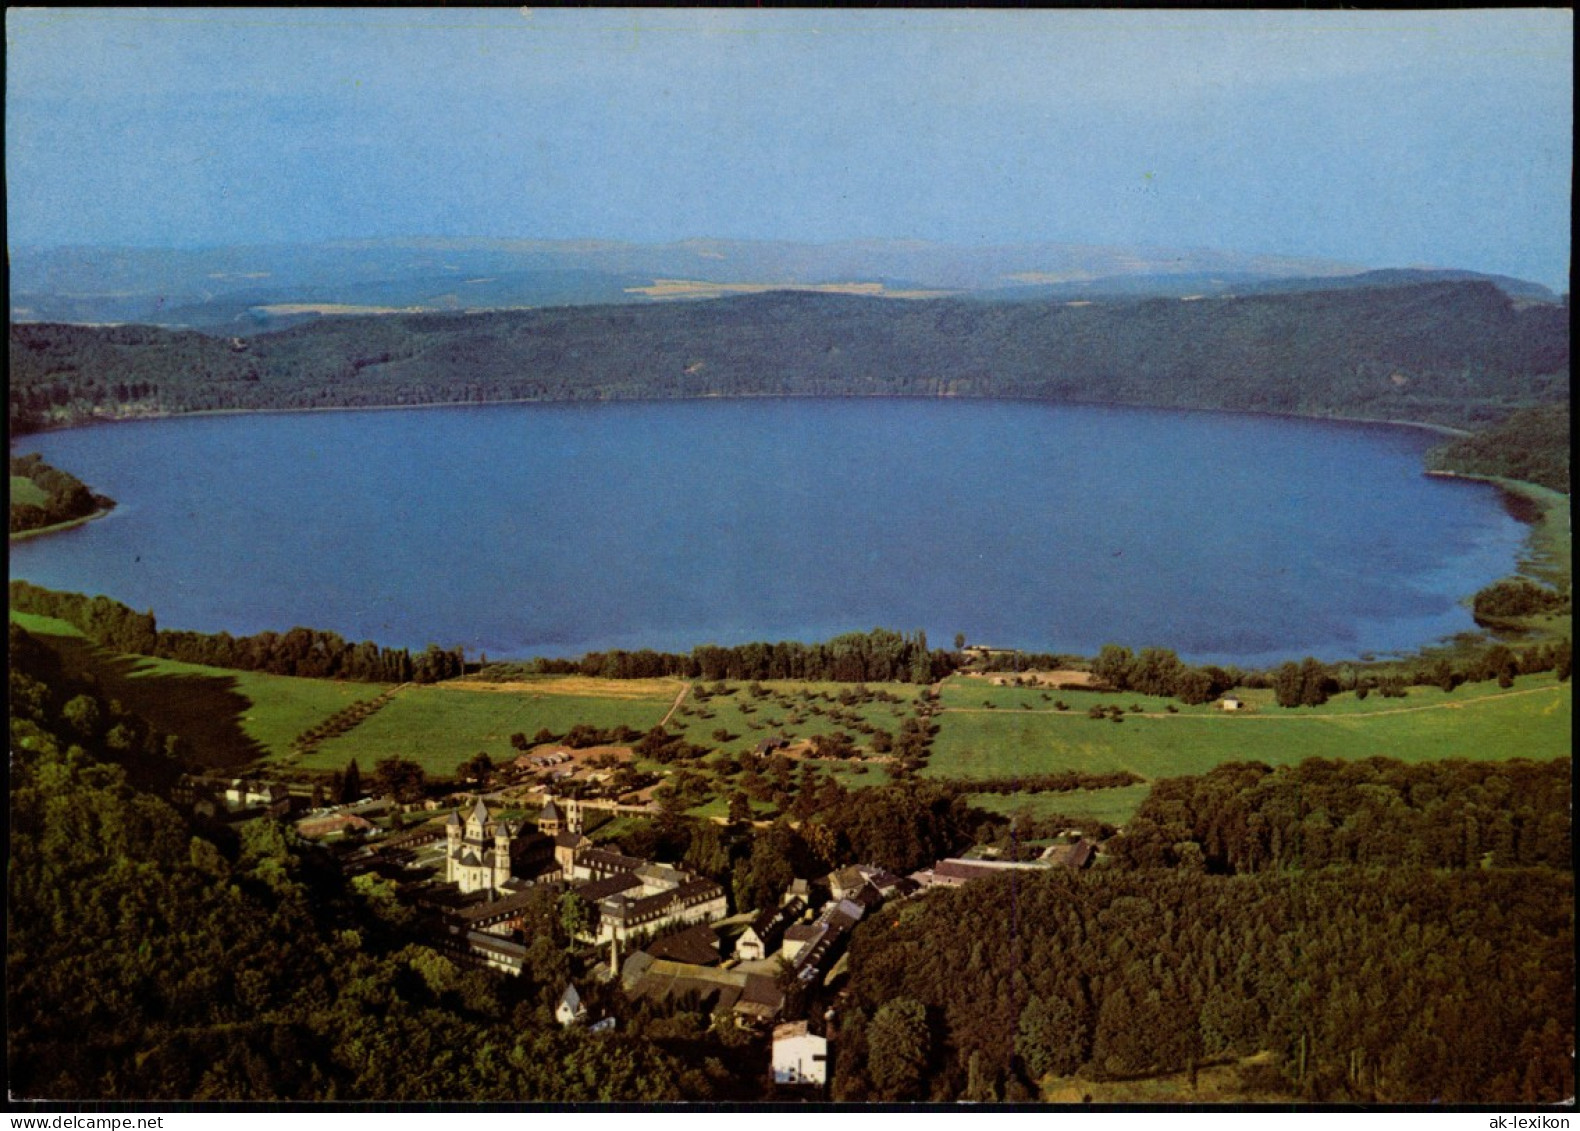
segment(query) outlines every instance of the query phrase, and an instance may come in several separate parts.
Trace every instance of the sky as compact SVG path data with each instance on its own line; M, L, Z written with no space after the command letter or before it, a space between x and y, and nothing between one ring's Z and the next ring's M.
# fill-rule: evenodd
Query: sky
M617 240L658 243L697 237L821 242L889 238L969 245L1056 242L1325 257L1366 266L1445 266L1508 274L1568 290L1573 123L1573 14L1566 9L1411 12L404 9L40 9L7 10L6 166L9 246L213 246L415 236Z

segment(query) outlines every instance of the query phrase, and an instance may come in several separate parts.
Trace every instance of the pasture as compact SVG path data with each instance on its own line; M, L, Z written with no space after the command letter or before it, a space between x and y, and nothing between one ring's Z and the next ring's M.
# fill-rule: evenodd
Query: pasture
M1545 674L1519 677L1508 692L1492 682L1463 686L1448 694L1434 688L1411 688L1405 699L1385 699L1375 694L1361 702L1351 693L1337 695L1321 708L1281 709L1272 704L1270 692L1245 692L1248 710L1233 715L1208 706L1180 707L1175 715L1163 709L1165 701L1122 693L1054 695L1070 704L1067 712L1056 711L1034 690L972 686L967 695L951 680L945 687L939 733L923 775L965 779L1045 773L1068 769L1090 772L1128 770L1148 779L1202 773L1227 760L1290 764L1312 757L1339 758L1390 757L1412 762L1454 758L1493 760L1515 757L1552 758L1571 749L1571 686ZM1123 723L1088 718L1088 707L1116 705L1127 711Z
M42 507L48 503L50 495L32 480L24 476L10 475L10 501L12 505L24 504Z
M1012 817L1025 814L1037 819L1043 819L1054 815L1095 820L1120 827L1131 818L1150 792L1150 782L1132 785L1105 789L1027 794L967 794L967 800L975 807Z
M185 738L187 752L198 764L219 769L238 769L259 759L286 757L292 738L346 706L378 695L386 685L328 681L231 670L161 659L112 653L91 644L78 630L65 622L13 611L9 616L60 655L68 669L91 674L105 697L115 699L162 731Z
M505 684L459 681L438 685L406 685L388 704L346 734L326 741L311 753L288 762L292 767L312 771L339 770L354 758L365 771L385 757L398 756L418 762L431 777L451 776L459 764L484 751L497 763L511 760L519 753L510 743L511 734L524 733L529 739L542 728L560 736L578 723L606 729L623 725L642 732L657 724L669 708L680 685L673 681L544 680ZM650 686L626 686L631 681Z

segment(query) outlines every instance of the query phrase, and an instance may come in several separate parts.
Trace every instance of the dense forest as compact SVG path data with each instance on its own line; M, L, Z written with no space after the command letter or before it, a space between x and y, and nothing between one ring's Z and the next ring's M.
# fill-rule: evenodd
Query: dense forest
M1574 986L1573 873L1553 868L1434 871L1401 861L1390 868L1210 875L1186 869L1019 873L937 893L864 922L852 939L849 994L835 1028L835 1099L1023 1100L1036 1097L1035 1084L1046 1075L1107 1080L1179 1072L1271 1052L1272 1058L1238 1063L1243 1086L1321 1103L1559 1103L1573 1094Z
M1482 432L1453 441L1429 453L1428 466L1435 470L1515 479L1535 483L1567 494L1570 490L1570 405L1567 399L1561 403L1523 409L1499 424Z
M377 682L433 682L458 676L462 671L461 653L432 646L414 655L407 649L385 649L371 642L349 643L333 632L297 627L283 633L267 632L237 638L223 632L212 634L158 629L153 612L139 613L109 598L49 590L19 579L10 582L9 597L12 610L59 619L74 626L93 642L116 652L157 657L230 669L267 672L271 674Z
M1572 852L1570 815L1571 769L1569 760L1489 762L1451 761L1407 764L1382 757L1357 761L1314 759L1273 769L1258 763L1228 763L1204 775L1159 781L1112 849L1116 859L1135 867L1189 867L1221 874L1336 866L1388 867L1406 864L1431 868L1569 867Z
M669 305L570 307L524 311L327 318L245 340L142 326L96 327L40 323L11 325L10 419L14 432L109 417L210 410L744 395L956 395L1402 419L1472 427L1498 422L1519 408L1568 397L1568 306L1514 301L1490 282L1465 281L1201 299L1151 298L1090 303L935 300L904 302L829 294L775 293Z
M115 506L114 501L104 496L93 493L87 486L70 474L46 464L38 453L10 458L10 475L13 480L26 480L33 489L33 499L18 499L17 483L13 483L10 501L9 532L13 534L36 530L86 517Z
M1111 867L1092 873L1015 874L939 894L864 923L853 942L849 1002L838 1024L836 1099L1025 1100L1045 1074L1100 1080L1183 1072L1260 1053L1274 1058L1240 1064L1243 1086L1317 1101L1404 1103L1557 1102L1572 1094L1574 991L1568 761L1413 765L1372 758L1361 762L1309 761L1298 767L1228 764L1200 777L1161 781L1112 849Z

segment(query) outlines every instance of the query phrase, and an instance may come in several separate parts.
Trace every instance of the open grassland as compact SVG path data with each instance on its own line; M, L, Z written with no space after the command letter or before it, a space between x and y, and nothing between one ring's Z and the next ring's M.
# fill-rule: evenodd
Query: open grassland
M10 501L12 505L25 504L43 507L49 502L49 494L32 480L24 476L10 475Z
M286 756L291 741L301 732L347 706L380 694L384 685L328 681L230 670L147 657L115 654L90 644L75 627L57 620L12 611L10 617L60 655L67 669L91 674L105 697L118 700L162 731L185 739L185 753L199 764L216 768L238 768L261 758Z
M1087 818L1120 827L1130 820L1150 791L1150 783L1139 783L1134 785L1105 789L1027 794L968 794L967 801L977 808L1012 817L1024 814L1041 821L1056 815L1074 818Z
M1374 694L1362 702L1346 692L1319 708L1281 709L1271 704L1268 693L1247 692L1249 711L1232 715L1209 707L1180 708L1177 715L1161 710L1163 701L1125 694L1064 695L1071 709L1055 712L1034 690L973 688L976 707L947 709L938 717L941 727L924 775L968 779L1045 773L1069 769L1090 772L1129 770L1149 780L1204 772L1227 760L1293 764L1312 757L1347 758L1386 756L1413 762L1453 758L1492 760L1516 757L1552 758L1571 749L1571 686L1544 674L1520 677L1508 692L1491 683L1464 686L1451 693L1413 687L1405 699L1384 699ZM1123 723L1088 718L1087 707L1097 705L1142 706L1142 713L1126 713ZM983 698L1001 703L991 709L980 706ZM945 688L944 704L949 705L952 688Z
M36 636L83 638L82 632L73 625L63 620L19 611L12 609L8 612L10 621Z
M605 729L624 725L643 732L655 725L670 707L678 684L668 683L655 694L635 695L618 681L587 681L597 687L583 687L548 681L541 683L524 683L510 688L463 682L427 686L405 685L385 707L345 734L322 744L316 751L290 763L300 769L324 771L342 769L355 757L364 771L385 757L398 756L418 762L430 776L450 776L460 763L483 751L497 763L513 759L519 753L509 744L512 733L524 733L529 739L542 728L561 736L578 723Z

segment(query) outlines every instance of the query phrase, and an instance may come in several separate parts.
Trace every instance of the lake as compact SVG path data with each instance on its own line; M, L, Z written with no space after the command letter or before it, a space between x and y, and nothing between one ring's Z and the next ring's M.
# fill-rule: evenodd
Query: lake
M308 625L391 646L458 645L499 658L786 639L810 641L878 626L998 646L1093 653L1105 642L1166 646L1195 661L1255 665L1311 654L1327 661L1412 648L1474 626L1463 599L1513 569L1525 532L1490 486L1424 477L1421 456L1438 438L1416 429L1220 414L939 399L753 399L504 406L174 418L25 437L15 451L36 451L121 503L107 519L11 547L10 574L54 588L105 594L157 614L162 627L243 633Z

